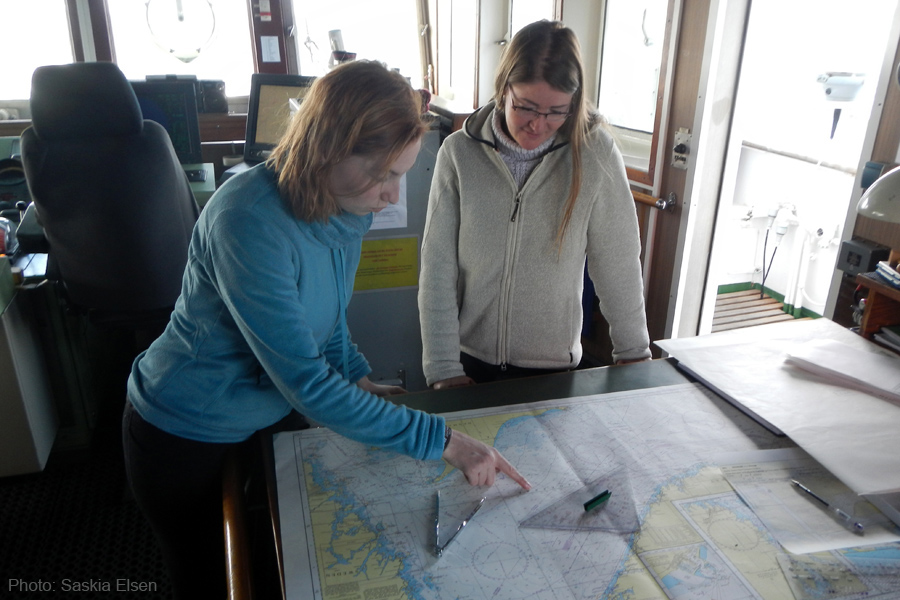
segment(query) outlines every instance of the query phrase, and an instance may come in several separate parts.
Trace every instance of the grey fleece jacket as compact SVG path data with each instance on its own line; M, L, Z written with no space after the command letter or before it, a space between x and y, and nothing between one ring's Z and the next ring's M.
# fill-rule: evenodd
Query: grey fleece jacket
M582 295L585 257L613 343L615 360L651 357L643 299L638 223L622 159L610 135L602 127L593 130L582 153L583 173L579 196L560 252L554 243L571 182L572 149L560 135L520 190L496 149L491 126L492 102L469 117L461 130L447 137L439 152L431 188L422 248L422 268L418 298L423 342L423 369L428 384L465 374L459 359L460 350L493 365L509 364L527 368L567 369L577 366L581 359Z

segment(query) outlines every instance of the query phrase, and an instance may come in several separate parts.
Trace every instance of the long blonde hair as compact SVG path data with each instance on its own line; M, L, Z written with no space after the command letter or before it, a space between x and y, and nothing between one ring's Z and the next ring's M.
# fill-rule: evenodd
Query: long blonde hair
M268 162L276 172L279 191L289 204L295 216L306 221L325 220L341 210L331 189L331 175L335 166L351 156L379 156L381 161L376 170L380 177L386 176L392 165L407 146L420 138L428 128L423 116L422 98L399 73L388 70L383 64L373 61L353 61L339 66L314 82L289 126L288 130L274 150Z
M556 238L557 249L561 248L581 186L582 174L581 154L588 134L601 119L598 113L588 102L584 93L584 73L579 42L574 32L558 21L541 20L528 25L519 31L504 51L496 74L494 100L497 110L503 110L504 95L510 85L544 81L555 89L572 95L571 114L559 131L568 137L573 159L571 184Z

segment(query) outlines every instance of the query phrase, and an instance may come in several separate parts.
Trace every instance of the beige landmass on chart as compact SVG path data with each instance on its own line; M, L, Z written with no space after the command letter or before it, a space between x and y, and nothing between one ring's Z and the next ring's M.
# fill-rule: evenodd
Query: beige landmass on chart
M353 512L340 506L330 493L324 491L315 484L307 465L305 474L311 510L311 518L319 575L323 590L323 597L327 600L357 600L383 598L402 600L409 597L403 590L405 583L399 576L404 567L402 559L386 557L377 550L378 532L374 531ZM526 416L539 416L544 410L504 414L452 421L452 427L488 444L493 445L501 428L510 420ZM335 527L336 516L343 512L347 516ZM441 479L454 469L447 465Z
M333 495L315 485L307 464L306 477L317 563L324 600L360 600L378 598L405 600L409 596L403 591L404 583L398 576L404 567L402 559L387 557L377 551L378 532L374 531L353 512L342 507L333 500ZM344 519L336 525L337 514L345 514Z
M638 557L638 553L702 543L702 537L677 509L674 502L734 492L717 467L706 467L696 474L665 485L651 504L635 541L634 550L627 559L610 597L637 600L665 599L666 595ZM793 597L776 558L780 548L763 535L752 523L740 519L728 509L716 510L697 506L689 513L692 520L716 545L720 553L734 565L761 596L768 598Z
M492 446L495 444L500 429L508 422L525 416L538 417L549 409L533 410L514 413L508 413L455 420L448 420L448 424L455 430L461 431L473 438ZM447 464L443 473L437 480L444 479L454 468ZM562 410L558 408L554 410Z

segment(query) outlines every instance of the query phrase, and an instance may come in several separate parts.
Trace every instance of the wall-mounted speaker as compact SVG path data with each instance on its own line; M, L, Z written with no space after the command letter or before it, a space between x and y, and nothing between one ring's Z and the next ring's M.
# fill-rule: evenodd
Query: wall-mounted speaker
M197 84L198 111L202 113L228 113L228 103L226 94L224 81L218 80L199 80Z

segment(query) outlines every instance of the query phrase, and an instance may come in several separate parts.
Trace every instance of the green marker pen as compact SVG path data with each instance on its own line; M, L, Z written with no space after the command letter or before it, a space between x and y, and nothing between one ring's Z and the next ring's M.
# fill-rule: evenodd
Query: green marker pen
M602 504L610 498L611 494L610 490L605 490L605 491L588 501L584 503L584 509L586 512L591 510Z

